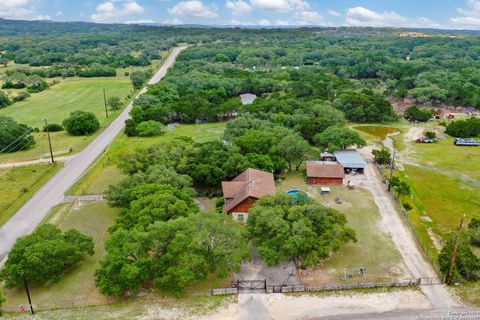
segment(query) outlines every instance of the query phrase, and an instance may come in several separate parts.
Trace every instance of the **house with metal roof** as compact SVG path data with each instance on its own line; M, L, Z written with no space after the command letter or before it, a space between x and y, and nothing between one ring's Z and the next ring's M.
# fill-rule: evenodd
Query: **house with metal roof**
M344 149L346 150L335 151L334 154L338 163L344 166L345 173L358 172L363 173L364 169L365 169L366 163L362 156L354 149Z
M273 174L271 173L255 169L249 168L231 181L226 181L222 182L222 189L224 197L224 211L230 214L237 220L246 221L250 209L260 197L267 195L276 195L276 188Z

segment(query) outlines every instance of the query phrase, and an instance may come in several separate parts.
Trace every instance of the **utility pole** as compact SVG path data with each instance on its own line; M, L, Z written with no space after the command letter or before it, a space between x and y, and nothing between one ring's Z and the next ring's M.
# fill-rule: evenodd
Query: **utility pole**
M462 229L465 216L464 214L461 219L460 225L457 233L456 240L452 257L449 273L447 281L447 283L451 283L453 271L457 254L458 247Z
M49 145L50 153L51 157L51 161L53 165L55 163L53 153L52 147L51 140L49 132L48 123L47 118L45 118L45 131L46 129Z
M107 119L108 117L108 112L107 103L106 94L105 87L103 90L104 102L106 117Z
M392 179L393 175L393 171L395 163L395 159L396 151L394 148L392 159L391 161L390 174L390 180ZM388 186L388 191L392 190L391 189L391 185L389 181Z
M34 313L33 306L32 304L30 295L27 283L26 278L27 277L23 276L24 283L28 299L31 313L33 315Z

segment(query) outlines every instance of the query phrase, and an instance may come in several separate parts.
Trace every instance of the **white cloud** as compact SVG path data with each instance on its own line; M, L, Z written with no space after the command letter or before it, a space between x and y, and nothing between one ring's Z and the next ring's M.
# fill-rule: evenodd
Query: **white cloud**
M184 23L180 20L181 19L175 18L171 19L168 19L162 22L165 24L170 25L179 25Z
M139 20L134 20L124 22L127 24L145 24L154 23L154 20L148 19L141 19Z
M56 14L56 16L62 16L63 14L63 12L62 11L58 11Z
M449 19L449 21L452 25L453 28L460 29L480 29L480 0L468 0L467 3L468 9L462 8L456 9L461 16Z
M31 0L0 0L0 18L21 19L35 19L38 15L35 9L31 4Z
M136 15L144 13L144 8L135 1L120 1L122 5L118 6L113 2L120 2L118 1L112 1L105 2L100 4L96 7L96 12L90 16L92 21L104 23L115 22L119 22L124 17L132 15Z
M173 7L168 9L168 11L171 15L201 18L214 18L218 17L216 5L205 5L202 1L198 0L190 0L188 1L182 1L178 3Z
M329 10L328 13L329 15L337 17L340 17L341 15L340 13L334 10Z
M358 7L348 8L345 23L350 26L360 26L383 27L416 27L439 28L441 27L441 25L429 19L422 17L423 18L413 19L404 17L392 11L388 12L376 12L360 6Z
M260 19L262 20L258 20L257 23L258 25L263 26L271 26L272 24L272 22L270 20L266 19Z
M251 11L253 9L252 8L249 4L242 0L235 1L229 0L227 0L226 5L227 8L231 10L233 15L238 15L247 13Z
M310 9L310 5L307 1L301 0L250 0L251 5L256 8L264 10L285 12L294 10L303 11Z
M303 11L295 13L295 18L298 24L303 25L330 25L325 20L318 12L312 11Z

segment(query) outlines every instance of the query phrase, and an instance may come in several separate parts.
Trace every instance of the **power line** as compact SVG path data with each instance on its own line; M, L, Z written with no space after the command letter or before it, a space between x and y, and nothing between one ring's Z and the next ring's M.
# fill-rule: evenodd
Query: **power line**
M0 149L0 153L2 153L18 140L25 136L26 135L31 133L31 130L29 129L27 129L23 134L8 145L1 150Z
M24 135L21 140L18 140L15 144L10 146L9 149L10 150L4 151L3 150L2 155L0 155L0 158L5 157L11 152L15 151L19 151L17 148L28 139L30 139L30 136L26 135Z

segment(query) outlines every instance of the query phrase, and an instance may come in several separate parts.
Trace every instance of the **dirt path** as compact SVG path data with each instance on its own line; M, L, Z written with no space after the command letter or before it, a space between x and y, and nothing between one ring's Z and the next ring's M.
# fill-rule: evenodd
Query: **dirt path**
M399 250L412 276L416 278L421 277L438 277L432 266L426 259L417 246L411 232L402 220L378 175L372 163L368 163L364 175L357 175L348 177L355 185L365 188L371 192L382 216L382 223L384 228L389 234ZM421 287L431 303L436 308L447 308L459 305L452 297L445 286L441 285L431 285ZM365 152L365 150L361 150L362 154L365 158L371 158L371 154Z
M49 163L51 162L50 158L44 158L46 159L42 159L27 161L22 162L2 163L0 165L0 169L4 169L23 166L32 165L34 164ZM55 161L58 162L67 162L74 158L75 156L74 154L73 156L55 157Z

